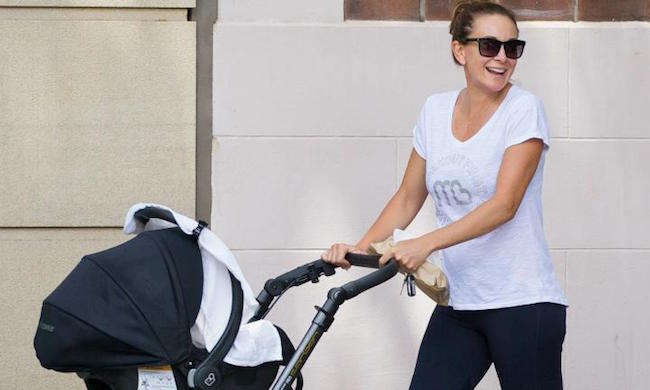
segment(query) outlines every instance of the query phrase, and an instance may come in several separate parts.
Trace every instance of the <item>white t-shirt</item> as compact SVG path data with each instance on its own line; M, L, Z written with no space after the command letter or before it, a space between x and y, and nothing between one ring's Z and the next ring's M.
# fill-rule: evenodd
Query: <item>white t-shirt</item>
M495 194L497 177L505 149L534 137L544 141L544 148L536 171L513 219L484 235L442 250L442 267L449 280L450 290L450 305L459 310L476 310L509 307L542 302L549 302L567 305L566 299L555 275L543 228L542 203L542 181L545 156L549 146L549 133L543 105L535 95L513 85L496 111L483 127L471 138L462 143L454 137L451 130L453 110L460 91L435 94L428 98L420 114L414 130L414 149L426 162L426 186L435 203L438 227L443 227L461 218Z

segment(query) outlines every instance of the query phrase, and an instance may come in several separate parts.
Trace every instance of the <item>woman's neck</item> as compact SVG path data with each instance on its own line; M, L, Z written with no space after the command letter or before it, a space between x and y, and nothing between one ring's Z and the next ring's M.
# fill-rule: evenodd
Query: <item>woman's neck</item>
M503 89L498 92L486 91L470 84L464 89L463 103L462 107L463 111L470 115L480 112L490 107L500 104L500 103L506 95L512 84L508 83Z

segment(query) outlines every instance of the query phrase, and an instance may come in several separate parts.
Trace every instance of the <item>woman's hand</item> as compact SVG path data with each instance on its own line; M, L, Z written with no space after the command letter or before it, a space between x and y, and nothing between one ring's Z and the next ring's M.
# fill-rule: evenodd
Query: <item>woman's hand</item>
M383 254L379 261L381 267L392 258L399 264L400 269L408 273L413 273L425 262L432 251L429 247L427 240L423 237L401 241L394 246L389 250Z
M336 243L331 246L330 249L325 252L321 255L321 259L328 263L329 263L347 270L351 265L345 258L346 253L352 253L365 254L367 253L352 245L341 243Z

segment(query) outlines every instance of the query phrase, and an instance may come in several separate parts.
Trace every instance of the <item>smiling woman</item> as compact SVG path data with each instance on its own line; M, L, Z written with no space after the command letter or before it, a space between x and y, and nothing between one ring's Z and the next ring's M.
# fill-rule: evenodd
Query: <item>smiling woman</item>
M437 305L423 339L410 389L474 389L493 362L503 389L562 389L561 352L565 334L566 299L554 273L542 223L541 191L545 156L549 146L549 131L542 103L536 96L509 82L524 48L513 12L498 4L485 0L457 2L450 26L452 55L456 64L463 67L466 83L463 89L431 95L424 104L414 129L413 149L400 187L371 227L356 245L335 244L323 254L323 259L343 267L349 266L344 257L347 252L365 251L371 243L385 240L395 228L404 229L414 218L429 194L435 203L438 228L415 239L399 242L381 258L381 263L393 257L405 272L413 273L435 251L441 251L443 269L449 280L450 294L449 308Z

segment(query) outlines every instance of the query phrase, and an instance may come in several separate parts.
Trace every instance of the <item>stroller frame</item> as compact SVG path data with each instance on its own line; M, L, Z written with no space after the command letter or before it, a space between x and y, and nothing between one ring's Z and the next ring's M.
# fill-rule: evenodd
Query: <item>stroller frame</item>
M336 287L329 290L325 303L321 306L315 306L317 312L311 324L292 357L272 387L271 390L283 390L290 389L294 380L300 376L300 371L315 347L323 333L327 332L334 320L334 315L345 301L353 298L361 293L386 281L394 276L398 271L398 264L391 260L386 266L361 278L347 283L340 287ZM260 305L258 312L250 321L253 321L264 317L269 309L269 305L276 300L289 288L303 284L309 281L316 284L321 276L332 276L335 272L335 267L321 260L317 260L301 266L274 279L269 279L265 284L264 289L257 298ZM368 268L379 268L377 256L348 253L345 258L353 265Z

